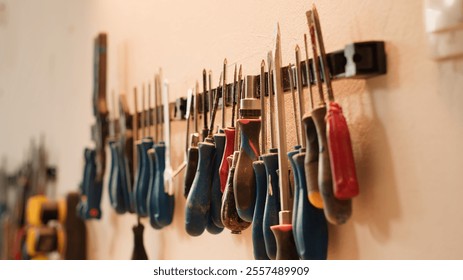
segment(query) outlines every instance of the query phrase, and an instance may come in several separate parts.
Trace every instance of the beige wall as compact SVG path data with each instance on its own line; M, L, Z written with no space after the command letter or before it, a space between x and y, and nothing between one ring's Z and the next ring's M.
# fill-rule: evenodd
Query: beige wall
M51 160L59 166L59 195L76 188L81 179L83 147L90 144L92 73L92 38L102 30L109 35L108 90L126 91L152 79L155 69L162 67L171 85L171 100L186 95L187 88L192 86L204 67L213 70L216 84L223 59L227 56L231 71L233 63L242 63L245 73L256 74L261 60L272 47L275 24L279 20L282 34L283 63L294 62L293 50L296 43L303 46L303 33L307 32L305 12L310 6L310 1L178 1L140 1L104 0L63 1L0 0L4 7L0 12L0 155L7 155L11 169L22 161L31 138L44 133L50 152ZM463 220L461 170L463 163L463 110L459 109L463 101L463 65L461 61L438 63L428 59L422 12L422 0L402 1L345 0L341 1L316 1L320 13L328 51L336 50L353 41L382 40L387 41L388 75L368 80L335 82L335 93L349 121L362 193L354 201L354 215L346 225L330 228L329 259L446 259L463 257ZM178 195L175 219L172 225L161 231L153 231L146 222L145 242L150 259L253 259L250 229L237 237L225 232L217 236L207 234L194 238L184 232L184 198ZM100 259L126 259L130 257L132 244L131 226L135 223L135 216L116 216L109 206L106 189L103 197L104 215L102 221L88 222L91 258ZM175 122L173 126L173 162L176 166L182 158L184 123ZM179 194L181 181L181 177L176 180ZM288 139L288 144L293 145L295 139Z

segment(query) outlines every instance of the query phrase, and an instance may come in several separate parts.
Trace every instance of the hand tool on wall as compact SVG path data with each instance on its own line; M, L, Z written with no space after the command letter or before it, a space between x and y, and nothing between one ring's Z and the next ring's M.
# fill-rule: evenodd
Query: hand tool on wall
M328 149L325 118L326 114L326 105L323 94L323 87L320 75L320 71L318 63L314 63L316 77L319 94L319 105L316 109L312 110L312 117L316 128L319 148L318 184L323 201L323 207L326 218L330 223L339 225L345 223L351 215L352 209L352 204L350 199L344 200L339 200L334 196L330 160ZM315 36L313 16L312 11L306 13L308 22L312 47L314 62L318 60L317 44Z
M123 194L125 207L128 212L135 213L133 202L133 185L134 179L132 174L134 174L133 153L134 141L135 137L133 129L133 117L129 109L126 94L121 94L119 97L119 127L120 131L119 136L119 145L118 149L119 157L119 172L121 179L121 184L120 186Z
M106 102L106 71L107 49L107 35L103 33L98 35L94 42L94 66L93 111L96 121L92 128L92 138L95 143L95 150L86 149L85 156L86 163L84 169L89 168L88 177L83 180L88 182L84 187L86 192L83 196L83 205L86 206L80 209L84 211L83 215L87 219L100 219L101 215L101 211L100 204L106 164L106 158L105 145L108 135L108 110Z
M260 154L259 147L259 137L261 125L260 115L261 111L259 100L255 98L255 81L253 76L246 76L245 83L245 96L241 101L240 117L238 123L240 132L241 144L239 156L235 170L234 179L234 191L237 210L240 217L245 221L252 222L255 207L256 193L256 180L254 172L252 168L252 163L257 160Z
M185 216L185 228L188 234L192 236L198 236L202 234L206 228L208 222L211 197L211 191L213 172L212 174L216 153L215 146L212 137L206 139L198 144L199 156L198 166L196 172L186 203ZM207 118L206 110L203 110L203 118ZM196 87L196 92L199 92L199 86L197 82ZM205 95L206 89L205 87L203 90L203 95ZM203 74L203 78L206 77L204 69ZM203 82L204 86L207 82Z
M295 245L292 232L291 215L291 202L288 173L288 163L286 157L286 132L285 111L284 94L282 86L281 57L281 53L280 32L279 25L277 25L276 40L273 63L274 75L274 87L276 99L277 111L277 120L278 148L279 152L278 157L279 180L280 194L281 209L279 213L279 224L271 227L272 232L274 233L277 245L277 252L276 259L281 260L299 259Z
M203 142L209 134L209 131L207 113L208 112L207 105L207 73L205 69L203 69L203 92L201 96L202 105L203 117L203 122L202 137Z
M264 163L261 156L259 159L253 162L252 166L255 174L256 182L256 199L252 225L252 232L253 252L255 260L268 260L269 258L266 252L265 243L263 233L263 219L265 204L267 189L267 178ZM267 143L266 124L265 95L265 62L263 59L261 63L260 82L260 90L261 124L262 122L261 135L261 154L266 154L266 141Z
M108 192L110 200L110 204L113 209L115 209L116 213L121 214L125 213L127 209L124 198L124 193L122 189L122 178L119 169L120 161L119 156L120 158L119 147L120 143L117 139L116 134L116 108L115 95L114 90L111 96L113 107L110 111L110 123L109 127L110 131L110 135L108 141L108 145L110 150L111 158L111 163L108 184Z
M213 166L212 173L211 198L210 203L209 219L207 229L208 232L212 234L217 234L223 231L224 227L221 218L222 195L219 170L224 151L226 139L222 129L217 133L213 134L215 119L217 114L219 99L219 94L217 90L214 99L213 106L210 106L211 110L209 137L213 137L214 145L215 143L216 154ZM212 75L209 71L209 96L212 101ZM219 79L219 88L222 80L222 73Z
M228 159L232 155L234 151L235 141L235 118L234 120L236 105L236 82L235 80L233 88L234 90L233 95L232 108L232 112L231 127L225 127L225 110L226 98L228 91L226 80L226 74L227 60L225 58L223 68L223 74L222 97L222 129L224 130L226 139L224 153L221 162L219 174L220 174L221 189L223 193L224 192L228 179L230 165ZM235 78L236 76L236 64L235 66Z
M159 136L163 139L153 146L155 154L156 166L156 172L154 184L152 188L152 196L148 198L150 220L154 218L157 224L163 227L171 224L173 219L173 215L175 203L174 191L172 181L172 169L170 163L170 123L168 90L169 90L167 81L163 81L161 72L161 70L157 80L157 87L158 89L156 98L160 98L161 108L161 114L157 116L161 123Z
M295 192L293 208L293 216L292 220L293 228L293 233L299 257L303 260L309 260L314 259L318 260L327 258L328 240L328 229L323 210L315 207L308 201L308 192L306 182L305 164L306 152L306 139L301 132L301 147L300 152L292 156L292 160L295 179ZM302 75L300 59L300 51L298 46L296 46L295 54L296 58L296 82L299 104L299 116L304 115L304 104L302 84ZM318 150L313 151L318 154ZM299 127L302 131L302 126Z
M185 175L184 196L187 197L194 179L198 165L198 158L199 154L198 145L199 140L198 123L198 99L197 94L199 93L195 91L193 95L193 108L194 128L194 132L190 136L190 142L189 140L190 146L188 152L188 158Z
M302 119L305 135L305 140L307 144L305 159L305 172L308 195L308 199L312 205L320 209L323 209L323 200L320 193L318 181L319 151L317 132L315 124L311 113L314 109L314 105L312 89L310 82L309 58L308 53L307 35L304 34L305 53L306 61L306 80L308 81L308 85L310 102L310 111L305 114L303 114Z
M142 139L136 143L137 151L137 157L138 161L137 170L134 187L134 204L137 214L142 217L146 217L148 213L147 206L147 200L149 185L150 175L148 154L148 150L153 147L153 140L146 131L146 114L147 110L145 110L145 87L143 84L142 99L141 122L141 131ZM137 109L134 113L138 115ZM136 97L135 93L135 102L137 102ZM135 105L135 109L138 107ZM138 120L136 124L138 125Z
M354 160L350 135L346 120L342 113L342 109L339 104L335 102L331 82L321 28L317 10L314 4L312 14L318 41L319 48L322 62L322 68L324 75L324 80L326 85L329 102L329 108L326 116L327 128L328 148L330 159L333 182L334 195L339 199L349 199L358 195L359 189Z
M234 194L234 175L239 155L239 145L235 138L234 140L233 155L227 158L228 164L230 167L226 185L225 189L223 193L222 201L221 216L222 222L225 227L230 230L232 234L240 234L242 230L244 230L249 227L251 223L244 220L239 217L236 207L236 202ZM236 95L239 99L238 102L240 102L241 96L241 88L239 84L236 91ZM239 129L237 126L235 133L239 133ZM227 141L228 141L230 134L227 135ZM239 75L239 80L241 80L241 75ZM233 110L236 108L233 106Z
M190 167L190 171L187 170L189 170L188 166L190 150L189 148L190 146L190 138L192 135L190 136L190 129L191 109L193 105L193 98L194 98L192 89L189 89L187 95L186 114L185 114L187 125L186 129L185 152L186 171L183 192L184 197L187 198L190 189L194 174L192 176L191 172L192 173L193 166ZM193 153L193 157L195 157L196 158L193 162L192 165L196 163L197 164L197 154ZM190 179L187 180L187 177L192 179L190 183ZM196 171L195 169L194 172Z
M268 152L261 156L265 167L267 182L267 186L263 220L263 233L267 255L270 259L275 260L277 250L275 236L271 230L271 226L278 224L278 214L281 208L280 201L280 195L277 169L278 171L278 150L275 145L276 142L275 137L274 114L275 108L274 109L275 99L273 83L273 63L272 52L269 52L267 57L268 61L268 81L269 103L270 135L270 148Z

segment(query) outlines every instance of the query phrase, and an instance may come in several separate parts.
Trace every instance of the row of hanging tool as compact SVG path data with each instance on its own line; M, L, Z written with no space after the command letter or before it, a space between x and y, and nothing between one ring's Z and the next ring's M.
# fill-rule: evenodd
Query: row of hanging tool
M227 63L225 59L217 88L212 88L212 72L203 71L202 94L198 84L188 91L187 98L180 98L173 104L169 104L168 85L160 72L141 90L142 110L138 109L139 93L135 87L133 95L120 94L118 98L113 95L111 107L106 99L106 64L108 48L106 34L99 34L94 43L94 67L93 110L95 121L91 131L95 146L84 150L85 161L78 213L84 219L99 219L102 215L100 205L106 169L106 147L109 147L110 161L108 180L108 192L111 205L118 214L130 213L137 214L138 222L134 229L134 248L132 259L146 259L147 255L143 245L143 226L139 218L148 217L150 226L159 230L172 223L175 200L172 179L184 169L185 225L186 232L195 237L206 231L216 235L226 228L237 234L252 226L255 259L326 259L328 245L327 222L339 225L345 223L351 215L351 199L358 194L358 186L348 128L339 105L334 102L331 78L366 78L386 73L384 42L375 41L349 44L343 51L326 54L317 12L314 7L307 15L313 58L309 59L308 41L305 35L305 61L301 61L300 48L296 47L295 65L283 66L281 60L280 34L278 29L274 51L268 53L267 62L262 61L260 75L243 75L242 67L235 67L232 83L227 83ZM170 123L172 119L187 119L185 160L174 172L170 163ZM291 91L297 143L292 151L287 149L284 91ZM216 119L221 109L221 125L216 128ZM312 95L312 84L317 86L318 98ZM127 101L133 96L134 107L131 112ZM304 98L303 87L309 87L309 97ZM306 113L305 99L310 101L310 109ZM231 114L230 120L226 120L226 111ZM202 132L199 127L200 118L203 122Z
M307 113L304 102L300 50L296 45L295 56L295 65L290 64L286 69L289 80L296 131L296 145L292 150L287 149L286 121L279 27L276 36L275 49L267 55L267 64L262 60L260 76L243 76L241 65L237 74L236 64L231 89L233 98L230 126L225 125L225 98L228 92L227 81L227 63L225 59L218 89L213 97L210 74L208 82L206 70L203 71L203 91L202 106L204 126L200 133L198 125L199 86L189 92L187 103L187 117L190 124L190 105L194 108L194 132L190 134L184 189L186 199L185 224L187 233L193 236L201 235L205 230L216 235L226 228L233 233L239 233L252 225L252 235L255 259L327 259L328 235L327 221L336 225L344 224L351 215L351 199L359 194L359 190L349 132L341 107L335 103L318 14L314 7L307 15L313 58L313 66L319 99L315 99L309 86L310 107ZM215 131L214 124L220 96L222 100L222 125ZM206 98L209 94L211 115L208 119ZM308 62L308 45L305 35L305 55ZM270 131L270 147L267 147L267 131ZM309 66L307 62L305 73L310 76ZM270 125L267 128L267 111ZM323 88L323 82L326 88L326 95ZM328 105L325 99L325 94L328 98ZM308 82L312 77L306 76Z

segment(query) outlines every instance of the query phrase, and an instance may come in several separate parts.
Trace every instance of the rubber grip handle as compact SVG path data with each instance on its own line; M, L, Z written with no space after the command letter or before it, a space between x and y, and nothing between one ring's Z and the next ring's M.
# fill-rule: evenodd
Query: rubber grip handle
M209 215L208 218L208 222L206 228L207 231L211 234L215 235L220 233L223 232L224 228L225 227L220 227L216 226L216 225L213 220L211 215Z
M165 167L165 161L166 147L164 142L159 142L161 143L153 145L156 159L156 171L154 187L154 217L156 221L159 225L163 227L171 224L173 219L175 200L174 194L169 194L165 187L164 175ZM152 203L153 201L147 202Z
M294 227L294 221L296 221L299 214L301 214L298 210L296 206L298 199L299 201L300 192L298 192L298 188L300 179L299 172L297 169L295 162L293 159L293 156L299 153L300 146L296 146L293 150L287 153L287 159L288 157L290 163L293 176L293 201L292 220L292 224ZM298 239L294 236L296 247L298 247L297 243ZM293 231L293 234L295 234L295 231Z
M234 192L237 209L239 215L244 221L252 222L255 207L256 193L256 181L254 172L251 164L259 158L259 138L261 123L261 119L239 119L238 124L240 127L241 146L234 177Z
M285 224L283 225L277 225L270 227L275 237L277 245L277 249L276 260L299 260L296 248L292 231L292 224Z
M131 259L134 260L148 260L148 258L144 245L143 237L144 227L142 224L138 224L131 229L133 229L134 237L134 246Z
M319 145L319 167L318 180L320 192L323 200L324 210L327 221L336 225L344 224L350 218L352 211L352 204L350 199L346 200L339 200L335 198L333 191L332 176L331 172L330 161L327 143L325 118L326 112L326 107L321 107L312 111L312 117L316 127Z
M240 218L237 212L236 207L234 193L233 179L235 171L235 167L232 166L229 171L229 175L227 179L227 182L225 190L223 194L223 199L222 204L221 215L222 221L225 227L230 230L232 234L240 234L244 230L249 227L251 223L243 220ZM234 156L238 156L236 151ZM232 156L228 157L231 158Z
M123 189L123 184L121 175L119 169L119 164L120 166L119 159L119 143L113 140L109 140L109 145L111 157L111 163L109 177L108 190L110 201L110 205L118 214L122 214L126 212L127 208L125 204L125 199Z
M220 228L224 228L221 218L222 196L220 181L220 176L219 171L221 162L224 152L226 137L225 139L225 134L217 134L213 136L215 144L216 152L213 169L213 176L211 189L210 212L210 216L215 225Z
M299 179L296 190L297 201L295 200L293 211L298 212L295 219L293 215L293 232L299 257L303 260L324 260L327 258L328 242L328 228L326 219L323 210L315 207L307 200L307 189L304 168L306 155L302 150L299 154L295 154L292 158L295 165L295 169L298 174Z
M306 184L308 189L308 198L311 204L319 209L323 209L323 200L319 191L318 178L319 152L318 139L315 124L310 113L303 116L302 121L304 125L305 129L305 135L307 144L307 148L304 165L305 165Z
M256 200L254 213L252 227L252 232L253 252L255 260L269 260L269 257L267 255L263 233L263 219L265 204L267 189L267 179L264 162L262 160L258 160L253 163L253 169L255 174L256 180Z
M185 228L187 233L192 236L198 236L202 234L206 228L208 220L210 205L211 193L212 175L211 171L212 171L215 155L215 148L214 144L206 142L201 142L198 144L199 154L198 167L186 202L185 215Z
M133 147L130 143L130 141L119 142L119 171L121 178L122 183L121 187L124 194L125 204L128 212L135 213L133 202L134 198L133 197L133 176L130 175L134 172L131 168L133 168L132 157L128 158L127 154L132 154Z
M137 212L139 216L144 217L148 216L147 205L147 197L149 186L150 175L149 170L148 150L153 147L153 143L152 139L148 138L144 138L140 144L137 144L137 150L139 162L137 175L135 183L134 194L134 205Z
M267 255L270 259L274 260L276 257L277 250L275 237L270 227L279 224L279 219L278 215L281 208L280 202L279 181L277 171L279 167L278 164L278 154L276 149L271 149L269 154L266 154L262 156L266 170L266 174L268 182L266 194L266 199L264 211L263 222L263 232L265 244Z
M85 219L85 210L87 206L86 205L86 196L88 192L90 181L89 174L91 167L91 163L88 158L87 154L91 153L90 152L90 149L86 148L84 150L84 161L83 176L82 181L80 185L80 200L76 208L77 214L77 215L83 219Z
M139 192L140 194L139 187L139 183L141 174L142 160L142 156L141 156L143 152L142 149L142 142L140 141L136 144L137 162L137 168L134 172L134 179L132 191L132 204L134 207L135 213L136 213L141 216L145 216L140 209L139 202L140 204Z
M100 206L102 193L102 181L96 181L96 154L95 150L87 149L85 155L87 164L89 168L87 176L88 180L87 181L86 199L85 211L84 215L85 219L101 219L101 210Z
M329 106L328 114L326 116L329 151L331 162L331 167L334 186L334 195L339 199L347 199L355 197L359 194L359 189L350 135L346 120L342 113L342 109L337 103L331 102Z
M227 159L233 154L234 150L235 132L235 128L233 128L229 127L229 128L224 129L224 131L226 139L225 145L225 149L221 162L219 174L220 174L221 190L223 194L228 181L229 170L231 166L230 165Z
M198 158L199 156L198 147L193 146L188 149L187 162L186 170L184 178L184 197L187 198L191 188L194 179L196 174L196 172L198 165Z
M148 193L147 197L148 201L148 215L151 227L155 229L162 229L163 227L156 221L155 216L155 206L154 206L156 202L155 199L156 199L155 194L155 187L156 179L155 181L157 170L157 163L156 154L154 148L148 150L149 168L150 172L150 176Z

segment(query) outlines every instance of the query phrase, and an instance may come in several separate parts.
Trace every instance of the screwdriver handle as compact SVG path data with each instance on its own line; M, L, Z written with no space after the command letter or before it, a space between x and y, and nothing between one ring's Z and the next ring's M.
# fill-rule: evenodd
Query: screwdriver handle
M148 213L147 208L147 197L149 186L150 173L148 169L149 165L147 152L153 145L152 139L148 138L144 138L141 142L137 144L138 163L137 168L138 168L137 175L135 180L134 197L134 205L137 213L142 217L146 217Z
M185 215L185 228L187 233L192 236L198 236L202 234L206 228L208 220L210 206L211 190L212 178L211 169L212 171L215 155L215 147L213 143L204 142L200 142L198 146L199 152L199 156L198 167L186 202Z
M154 207L154 217L156 221L159 225L163 227L171 224L173 219L174 210L175 202L174 193L170 194L166 188L165 182L164 178L165 178L164 174L166 167L166 147L164 142L160 142L159 144L155 144L153 145L155 153L156 163L156 172L154 186L154 201L150 200L149 203L155 203L150 207Z
M132 157L128 157L127 154L132 154L133 148L132 141L120 141L118 146L119 172L121 179L121 187L124 197L125 204L127 211L131 213L135 213L133 202L133 176L131 176L133 169L133 164L131 161Z
M304 150L302 148L301 152L292 156L292 162L294 162L294 169L297 174L298 180L295 196L293 212L297 212L296 217L293 216L293 233L299 257L303 260L324 260L327 258L328 242L328 227L323 210L315 207L307 200L307 189L304 168L306 155Z
M270 227L279 224L279 213L281 208L280 197L279 184L279 180L277 172L278 168L278 156L277 149L270 149L270 153L263 155L262 158L265 164L267 180L268 184L266 194L266 201L264 210L263 223L263 232L265 244L267 255L272 260L276 259L277 250L275 237Z
M252 222L255 207L256 191L256 181L254 172L252 168L252 163L258 159L259 155L259 139L261 124L261 119L239 119L238 122L241 139L241 144L240 151L234 175L234 192L237 209L239 215L244 221Z
M241 219L237 212L234 194L233 177L234 179L235 167L231 163L232 159L236 162L238 155L239 151L235 151L233 156L231 156L227 159L230 167L229 173L225 190L223 194L221 214L222 222L225 227L230 230L232 234L240 234L244 230L249 227L251 223Z
M119 153L118 149L119 143L113 140L109 140L109 144L111 159L110 175L109 179L108 190L110 201L111 206L115 209L116 213L121 214L125 213L127 210L125 203L123 189L123 184L121 175L119 169Z
M150 172L149 187L147 197L148 201L148 215L151 227L158 230L164 228L157 221L155 217L155 209L154 205L156 202L155 192L155 188L156 180L155 180L157 173L157 161L156 154L154 148L152 148L148 150L149 167Z
M86 148L84 150L84 160L83 177L82 181L80 185L80 199L76 209L78 216L82 218L83 219L85 219L85 212L87 205L87 196L90 183L90 180L89 175L91 167L91 163L88 158L87 154L90 153L90 149Z
M279 224L271 227L272 232L275 236L277 248L276 260L299 260L292 231L292 224L285 224L279 225Z
M222 157L224 153L225 145L226 138L224 133L218 133L213 136L215 144L216 152L213 168L213 176L211 190L210 212L210 216L215 225L220 228L224 228L221 218L222 196L220 181L220 176L219 171Z
M235 129L234 127L230 127L225 129L224 129L226 140L225 145L225 149L221 162L219 174L220 174L221 189L222 193L223 193L227 184L227 181L229 173L230 166L227 159L233 154L234 150L235 142L234 144L235 138Z
M299 146L295 146L293 150L289 152L287 152L287 156L289 160L290 163L293 176L293 198L292 219L293 230L295 227L295 221L297 220L297 216L301 213L297 207L296 206L298 200L300 195L300 192L298 192L298 188L300 179L299 173L296 166L294 159L293 161L293 156L299 153L299 149L302 147L298 145ZM296 247L298 247L298 240L295 235L295 231L293 231Z
M253 169L255 174L256 182L256 200L254 214L253 216L252 229L253 253L256 260L268 260L269 258L267 255L263 233L263 219L265 204L267 189L267 179L264 162L262 160L258 160L253 163Z
M211 234L216 235L222 233L224 229L224 227L218 227L215 223L212 218L212 215L209 215L208 218L208 222L206 228L207 231Z
M87 175L87 183L85 212L84 215L85 219L101 219L101 210L100 206L102 191L102 182L96 180L96 151L92 149L86 149L85 157L86 159L86 165L88 164L89 169Z
M319 150L317 133L316 129L315 124L312 117L310 113L304 115L302 121L304 125L305 129L305 134L307 146L307 150L305 154L305 161L304 163L305 167L306 185L308 189L308 198L311 204L319 209L323 209L323 200L319 191L318 178L319 154Z
M197 146L192 146L188 149L187 158L187 163L184 182L184 197L187 198L191 188L193 181L195 177L198 164L199 151Z
M144 242L143 238L144 226L140 223L138 224L132 228L134 235L134 246L131 259L134 260L148 260L148 257L146 251L144 247Z
M319 147L319 165L318 182L323 202L324 211L327 221L336 225L344 224L350 218L352 211L352 204L351 199L341 200L336 199L333 192L333 185L327 141L325 117L326 113L326 107L320 107L312 111L312 117L316 127Z
M326 116L329 152L334 186L334 194L337 199L349 199L359 195L359 187L356 172L354 159L349 131L346 120L342 113L342 109L339 104L330 101L328 112Z

